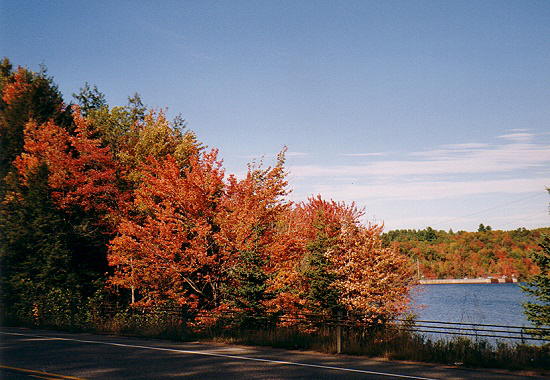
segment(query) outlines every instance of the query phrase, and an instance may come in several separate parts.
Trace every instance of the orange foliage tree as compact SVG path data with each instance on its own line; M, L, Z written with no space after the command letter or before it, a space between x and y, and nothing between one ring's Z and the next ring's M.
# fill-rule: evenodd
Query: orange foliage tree
M115 275L110 279L112 283L132 290L132 302L137 301L143 304L165 303L170 302L196 309L209 308L220 303L220 289L225 258L224 251L219 250L215 241L218 228L215 224L215 215L223 189L224 173L218 160L216 151L191 157L189 167L182 168L171 155L162 160L151 159L150 164L143 167L143 178L135 192L134 209L124 216L118 226L118 234L110 243L108 260L111 266L115 266Z
M278 269L274 284L280 291L274 304L280 301L287 310L294 308L303 312L313 312L331 315L340 312L359 315L361 319L371 322L390 319L405 310L408 300L408 293L414 282L407 258L392 248L383 248L380 236L382 228L376 225L363 225L359 222L364 212L353 205L322 200L320 196L298 205L292 210L289 231L299 236L290 245L292 254L276 258L275 268Z
M101 147L100 141L92 137L93 133L86 121L80 114L79 109L75 106L73 115L75 126L74 134L70 134L51 120L44 124L40 125L33 121L29 122L25 129L24 152L16 158L14 164L24 184L41 163L46 163L49 172L48 183L52 191L52 196L57 205L62 209L70 211L74 206L86 212L91 211L96 211L105 215L116 207L119 194L116 184L116 168L108 147Z

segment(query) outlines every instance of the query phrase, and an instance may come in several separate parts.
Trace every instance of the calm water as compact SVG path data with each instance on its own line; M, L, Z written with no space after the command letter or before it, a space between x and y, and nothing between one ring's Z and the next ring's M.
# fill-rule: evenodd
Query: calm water
M442 284L438 285L427 285L419 286L414 297L415 305L415 311L419 320L425 320L472 323L494 324L520 326L531 326L523 314L522 303L527 302L530 298L520 289L518 284Z
M414 296L414 310L419 320L501 325L525 327L532 326L524 316L522 304L531 300L520 288L518 284L440 284L418 286ZM451 335L424 333L436 339L451 338ZM526 340L525 342L531 344L542 344L542 341ZM498 341L494 338L483 337L483 339L493 343ZM512 342L519 342L516 340L508 340ZM498 340L507 340L505 337Z

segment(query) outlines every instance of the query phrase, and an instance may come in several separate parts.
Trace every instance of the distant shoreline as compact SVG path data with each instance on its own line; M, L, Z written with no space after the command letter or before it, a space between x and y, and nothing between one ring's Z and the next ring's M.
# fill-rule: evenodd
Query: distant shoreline
M419 284L424 285L449 284L492 284L513 283L517 283L518 279L514 277L512 278L483 278L467 279L469 278L461 279L427 279L419 280Z

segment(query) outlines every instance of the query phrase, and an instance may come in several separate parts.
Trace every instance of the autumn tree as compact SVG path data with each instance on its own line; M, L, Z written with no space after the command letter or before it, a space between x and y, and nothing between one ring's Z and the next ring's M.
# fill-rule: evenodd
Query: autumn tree
M382 247L380 236L382 228L376 225L360 226L351 224L346 227L341 236L338 251L333 251L330 256L334 266L333 271L336 277L334 287L340 291L340 302L349 313L355 311L365 315L365 319L370 322L381 321L396 317L406 310L410 290L415 283L408 260L394 250Z
M183 132L182 130L173 127L172 123L166 118L164 112L151 110L144 116L142 121L133 125L133 132L129 134L129 138L125 143L118 155L119 161L124 165L129 168L128 178L133 181L138 181L140 178L140 170L141 164L145 163L150 157L157 159L161 159L169 155L173 157L181 167L187 166L192 155L196 155L201 148L194 133L190 131Z
M93 133L86 122L75 108L73 134L51 120L41 125L32 120L26 124L23 151L14 161L15 172L10 173L7 179L10 186L0 210L0 222L5 227L1 253L8 286L12 289L12 296L5 299L9 308L19 298L34 294L24 290L24 285L48 295L51 290L63 295L71 294L77 299L82 299L92 294L97 288L95 282L103 277L108 269L106 259L106 243L113 226L109 219L111 211L117 207L118 190L115 184L115 168L108 148L101 147L99 141L90 137Z
M35 73L23 68L13 69L8 60L0 62L0 173L2 184L0 204L0 257L2 268L2 298L11 307L18 304L27 316L39 309L38 301L52 294L83 300L103 285L104 276L136 305L179 305L193 312L236 310L249 321L258 315L278 317L285 314L312 312L329 317L341 312L359 312L362 319L370 322L392 318L405 308L411 278L406 260L398 250L382 246L379 226L361 224L362 211L351 205L314 198L296 205L289 201L283 150L273 167L251 164L244 178L226 177L216 151L205 152L194 133L186 129L183 118L168 120L164 111L146 109L138 94L130 98L127 106L110 107L97 87L86 84L74 97L79 106L65 105L57 88L45 70ZM441 234L430 229L424 242L434 244Z
M42 299L54 291L60 296L72 294L77 298L93 291L93 282L103 275L106 269L104 228L98 228L110 205L104 202L113 193L109 184L108 156L105 151L97 150L98 146L90 137L84 121L77 112L63 104L62 97L56 86L43 68L37 74L19 66L14 72L8 60L4 59L1 64L0 137L0 185L1 189L0 223L2 227L0 255L6 292L2 295L5 308L9 309L23 299Z
M528 253L532 250L538 251L542 250L534 242L540 239L543 234L548 233L550 229L544 228L529 230L522 228L511 231L493 230L488 226L483 225L483 231L450 233L443 231L438 231L428 228L421 230L396 230L387 232L382 235L384 247L393 247L409 257L412 262L418 260L422 275L428 278L452 278L488 276L516 276L522 278L526 278L536 273L538 269ZM436 239L430 239L431 234Z
M115 184L116 176L114 163L108 147L101 147L100 141L92 137L93 133L87 122L80 114L79 109L75 106L73 118L75 126L73 135L57 125L51 120L41 125L34 121L28 123L25 130L25 140L24 151L14 162L23 183L26 184L28 176L42 163L46 164L50 174L48 180L55 202L61 209L70 210L76 208L86 212L93 211L103 215L116 206L118 191Z
M132 190L136 187L141 177L140 171L143 164L145 164L150 156L156 159L162 159L169 155L173 156L182 166L188 165L190 156L200 151L203 148L193 132L185 129L185 123L178 117L172 121L167 120L164 111L147 110L138 94L130 98L127 106L117 106L110 108L105 105L94 105L100 95L87 94L92 90L84 88L78 96L84 98L81 103L88 104L87 119L88 123L92 125L103 145L109 147L121 170L121 187Z
M284 197L288 194L284 161L284 149L278 156L276 166L263 169L260 164L250 164L245 179L237 180L235 176L230 176L217 215L217 223L220 229L216 240L228 259L226 263L227 280L224 286L224 301L227 306L251 315L265 314L266 302L274 296L268 291L270 274L268 266L275 256L286 248L281 243L278 229L281 216L289 210L290 202Z
M118 227L118 234L110 243L109 263L116 269L111 282L132 291L132 300L145 304L156 304L170 302L196 310L216 307L221 301L220 290L223 279L223 266L227 259L214 241L218 228L215 223L215 215L223 189L223 172L215 150L205 154L191 156L189 166L184 168L170 155L161 161L151 157L149 164L144 166L142 180L136 190L134 201L135 211L124 217Z
M72 123L70 110L64 107L62 97L51 77L47 75L45 68L36 73L22 67L13 70L10 62L5 57L1 64L0 75L0 89L1 93L0 106L0 196L5 186L4 178L11 169L11 165L15 158L23 151L25 126L31 119L40 124L44 123L51 119L57 124L66 128L70 127Z
M131 167L133 171L142 164L151 156L157 159L162 158L169 154L175 157L181 164L201 148L194 133L186 129L186 122L179 114L171 122L167 119L164 111L158 111L146 108L138 92L129 98L126 106L117 106L110 108L106 102L105 95L98 90L96 86L91 87L87 82L78 92L72 95L78 103L83 114L94 128L104 145L109 146L114 155L122 164Z
M339 312L358 313L365 320L370 322L389 319L396 316L406 308L408 293L413 283L410 267L406 257L393 249L383 248L380 236L381 227L374 225L363 226L360 221L363 211L352 205L331 201L329 202L317 197L300 204L293 210L290 229L301 236L295 241L300 247L300 254L294 253L279 261L282 265L277 274L280 292L278 296L282 303L291 301L298 310L307 311L329 315L334 315ZM289 268L293 275L288 274Z
M138 93L128 99L127 105L110 107L106 102L103 94L98 90L95 85L92 89L87 83L78 94L73 94L74 98L83 109L83 113L89 122L97 132L97 136L105 146L109 146L114 156L118 161L118 156L121 151L127 148L131 141L135 140L139 124L142 124L147 110Z

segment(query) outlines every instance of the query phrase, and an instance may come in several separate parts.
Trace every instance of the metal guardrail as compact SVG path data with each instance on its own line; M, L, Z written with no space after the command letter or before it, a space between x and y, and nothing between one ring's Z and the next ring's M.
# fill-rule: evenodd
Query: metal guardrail
M500 325L452 322L417 320L409 327L404 327L407 331L436 334L482 337L508 339L519 340L523 341L530 340L550 342L550 329L544 328L520 326Z

